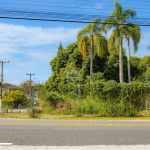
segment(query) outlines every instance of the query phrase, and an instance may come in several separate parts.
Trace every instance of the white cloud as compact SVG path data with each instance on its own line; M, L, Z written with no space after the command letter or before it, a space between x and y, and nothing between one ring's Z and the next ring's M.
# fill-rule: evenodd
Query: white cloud
M4 24L0 23L0 42L4 43L8 43L15 44L18 46L36 46L48 44L55 44L61 41L62 43L64 42L68 42L73 40L75 35L79 29L80 28L66 28L62 27L56 28L51 28L33 27L24 26L9 24Z
M24 75L27 73L33 72L38 76L34 78L38 81L42 81L47 80L50 75L50 68L49 63L52 58L57 54L58 46L60 42L64 45L63 46L75 41L76 39L76 35L79 29L80 28L67 28L63 27L53 28L47 28L39 27L27 26L11 24L0 23L0 48L1 46L0 55L0 60L10 60L10 63L6 66L4 68L4 81L11 81L11 83L22 82L26 76Z
M31 51L26 54L25 55L34 60L41 62L47 62L51 60L53 57L54 59L54 57L56 54L56 50L46 51L42 50L44 51L44 53L41 51Z
M51 72L49 63L50 61L57 53L59 43L62 42L63 46L65 46L75 41L76 41L76 35L80 28L67 28L63 27L53 28L48 28L28 26L18 25L12 24L0 23L0 48L1 46L0 55L0 60L10 60L10 64L4 65L4 81L11 81L11 83L20 83L25 80L29 78L27 76L26 78L26 73L35 73L35 76L32 78L37 80L35 81L41 81L43 82L49 78ZM147 47L150 42L150 35L147 31L143 32L144 38L145 39L141 39L141 41L139 45L139 49L136 55L141 57L149 54ZM107 37L109 37L112 31L108 31Z

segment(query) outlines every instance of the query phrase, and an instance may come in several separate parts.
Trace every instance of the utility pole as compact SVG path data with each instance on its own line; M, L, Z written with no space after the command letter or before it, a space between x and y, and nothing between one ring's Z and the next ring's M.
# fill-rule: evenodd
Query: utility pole
M31 116L33 117L34 116L33 107L34 104L32 94L32 79L31 78L33 77L31 76L36 74L25 74L30 76L29 83L30 81L30 93L31 107L31 114L32 112Z
M1 87L0 91L1 89L0 93L1 97L0 95L0 112L2 112L2 101L3 87L3 67L4 63L9 63L11 61L1 61L0 59L1 67Z

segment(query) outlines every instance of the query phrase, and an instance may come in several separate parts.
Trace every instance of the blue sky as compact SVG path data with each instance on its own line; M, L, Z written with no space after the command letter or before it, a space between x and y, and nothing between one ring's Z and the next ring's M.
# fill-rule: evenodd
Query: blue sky
M64 48L69 44L76 41L76 35L79 30L87 24L83 23L78 23L56 22L31 21L23 20L4 19L0 18L0 60L10 60L10 63L4 64L4 82L7 82L18 85L23 82L30 78L25 73L35 73L35 76L32 77L33 81L43 83L46 81L51 74L51 69L49 64L50 60L56 56L58 48L59 43L61 42ZM82 15L85 14L87 15L86 22L93 15L98 15L102 19L109 15L112 13L114 0L96 0L89 0L85 1L73 0L72 1L66 0L64 3L60 0L11 0L12 1L6 0L0 0L0 17L5 16L16 16L5 11L7 10L16 11L35 11L64 13L68 15L73 14L79 14L76 18L72 18L72 20L77 19L83 20ZM121 0L119 1L125 9L130 8L137 12L137 17L136 22L139 24L150 24L149 18L150 10L149 11L150 4L150 0L132 0L132 2L129 0ZM131 55L142 57L150 54L150 50L147 50L147 47L150 43L150 26L141 27L141 31L143 35L143 37L140 42L138 51L135 55L133 52L133 48L131 46ZM56 16L58 19L62 19L67 16ZM37 17L33 13L30 17ZM107 35L109 38L110 32ZM17 16L22 15L18 13ZM126 48L126 45L123 46Z

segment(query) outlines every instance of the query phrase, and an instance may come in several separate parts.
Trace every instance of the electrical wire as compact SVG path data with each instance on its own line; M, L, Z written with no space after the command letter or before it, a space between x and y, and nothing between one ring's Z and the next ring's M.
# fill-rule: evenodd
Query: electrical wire
M10 19L25 20L40 21L48 21L59 22L63 22L78 23L96 23L92 21L85 21L77 20L73 20L59 19L61 20L57 19L49 19L35 18L29 18L21 17L23 18L19 17L0 17L1 18L6 19ZM142 26L150 26L150 23L146 24L137 24L135 25ZM101 22L101 24L112 24L114 23L108 22ZM126 24L120 24L123 25L128 25Z
M29 0L23 1L21 1L21 3L17 4L12 1L12 3L8 3L7 0L5 2L1 3L0 1L1 6L9 5L7 6L9 7L5 7L5 10L2 6L0 9L0 18L11 19L33 20L46 21L52 21L69 22L88 23L90 23L93 18L101 18L102 20L107 17L110 16L105 12L111 9L110 8L96 9L86 8L84 5L83 6L83 1L82 1L82 5L78 6L78 5L81 1L75 2L70 3L70 2L59 3L58 1L56 2L41 1L37 0L33 0L32 2L36 2L39 4L32 5L34 4L28 1ZM148 15L146 17L145 13L149 13L150 13L147 8L146 11L148 12L143 12L144 8L140 9L137 9L137 6L136 9L142 11L137 11L143 14L139 15L141 16L134 19L133 20L129 19L128 22L131 22L140 26L149 26L150 22L150 19ZM76 5L76 7L72 7L64 6L66 5L60 6L63 4L71 4ZM86 1L89 5L89 3L93 4L93 2L97 3L100 2L95 0L93 1L88 0ZM94 13L85 14L87 9L89 9L92 11L94 10L95 15ZM46 7L51 8L51 11L41 11L42 9L40 8L48 8ZM114 5L112 3L108 3L109 0L107 0L108 5L107 5L105 1L104 3L107 6ZM31 9L34 5L34 9L37 5L38 10L35 10ZM99 10L104 11L103 13L99 13L95 10ZM68 9L71 12L63 12L64 10ZM54 3L58 5L56 6L49 6L51 5L49 4L54 4ZM24 7L22 6L27 6L28 8L27 10L23 9ZM129 4L127 0L126 2L123 3L123 7L124 5L125 4ZM43 2L47 2L49 5L44 5ZM58 12L56 8L61 9L59 8L63 9ZM81 10L82 9L82 11L76 13L77 10ZM137 2L137 0L135 1L133 0L132 2ZM19 11L18 6L21 7ZM20 2L16 0L15 2ZM39 3L42 3L40 6ZM145 2L149 2L147 1L145 0ZM140 6L140 5L136 3L136 4ZM84 7L85 7L84 9L81 8ZM75 9L76 11L72 11ZM148 6L147 4L146 7ZM14 6L16 7L11 7Z

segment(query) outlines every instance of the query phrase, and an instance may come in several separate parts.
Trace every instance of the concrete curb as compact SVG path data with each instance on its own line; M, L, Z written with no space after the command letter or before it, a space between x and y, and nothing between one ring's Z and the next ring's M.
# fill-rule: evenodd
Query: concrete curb
M0 150L138 150L136 149L143 150L150 150L150 145L104 145L88 146L26 146L10 145L0 145Z

